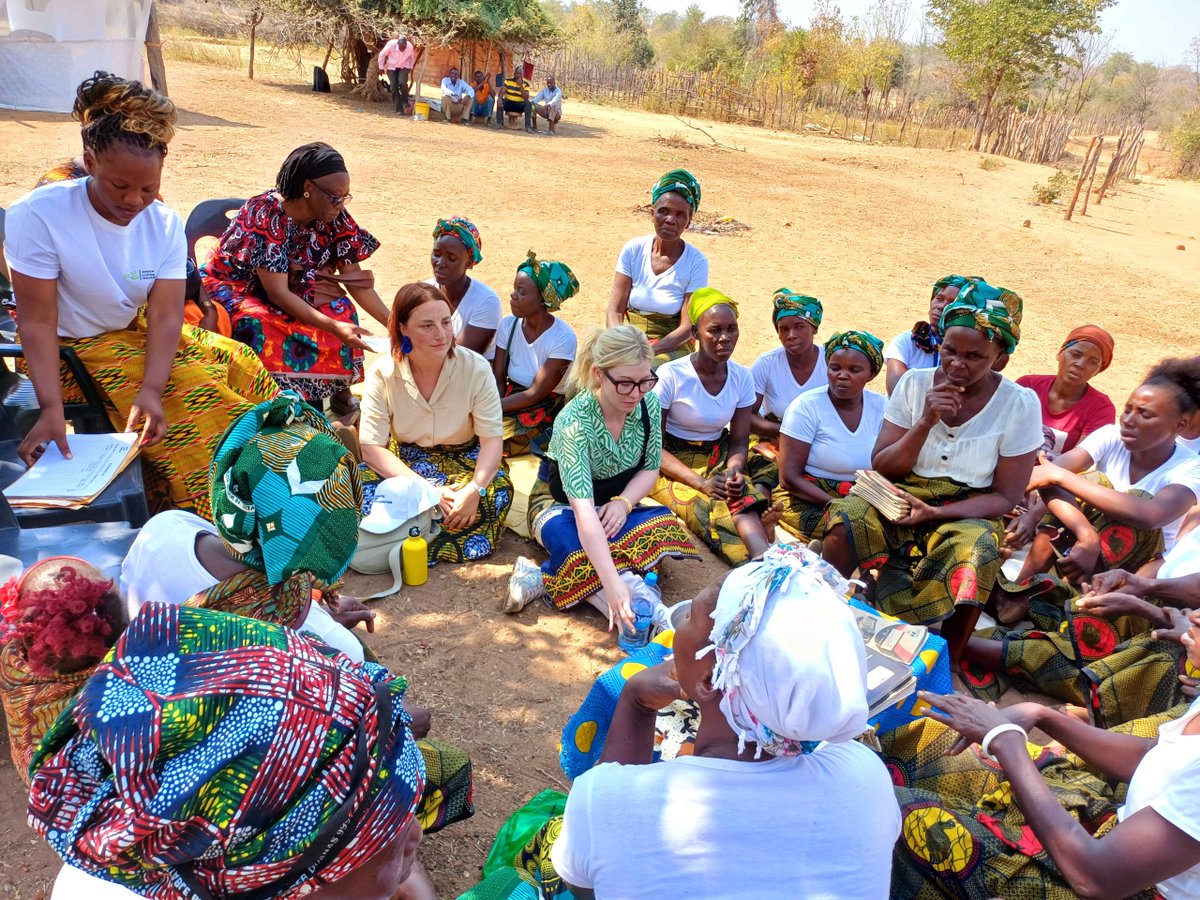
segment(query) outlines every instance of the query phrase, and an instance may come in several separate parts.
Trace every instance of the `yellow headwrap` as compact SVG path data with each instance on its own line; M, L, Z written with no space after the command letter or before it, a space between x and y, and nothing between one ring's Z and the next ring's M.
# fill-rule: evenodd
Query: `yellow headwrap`
M736 318L738 314L738 305L725 294L713 288L705 287L692 292L688 307L689 320L694 324L698 324L701 316L711 308L721 305L728 305L733 311Z

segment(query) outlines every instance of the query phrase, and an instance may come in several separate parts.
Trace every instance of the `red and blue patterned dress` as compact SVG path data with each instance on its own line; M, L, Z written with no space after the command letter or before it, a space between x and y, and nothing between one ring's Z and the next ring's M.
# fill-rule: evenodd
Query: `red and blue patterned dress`
M273 190L247 200L210 255L202 271L208 295L225 306L233 322L233 337L253 348L282 389L294 390L311 402L319 402L363 380L363 355L329 332L299 322L271 302L258 276L258 269L288 275L289 290L321 313L336 321L358 323L356 307L346 295L329 300L317 295L317 272L336 273L340 267L364 261L379 247L379 240L358 226L345 209L330 223L318 221L305 225L292 220L284 210L282 198Z

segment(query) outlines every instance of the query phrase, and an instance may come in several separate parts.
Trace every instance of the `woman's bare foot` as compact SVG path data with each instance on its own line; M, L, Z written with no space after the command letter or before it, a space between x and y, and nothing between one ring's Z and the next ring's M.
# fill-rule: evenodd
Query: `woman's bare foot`
M769 543L775 543L776 527L781 520L783 512L783 506L782 502L776 502L767 508L762 515L762 522L765 535Z
M1028 599L1008 592L996 586L993 592L992 598L995 609L995 618L1001 625L1012 626L1020 622L1028 615L1029 607Z

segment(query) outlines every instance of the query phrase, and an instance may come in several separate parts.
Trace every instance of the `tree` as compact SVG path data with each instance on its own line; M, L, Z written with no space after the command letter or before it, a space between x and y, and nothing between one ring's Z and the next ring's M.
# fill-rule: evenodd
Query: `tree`
M929 0L928 16L944 35L940 45L948 57L963 69L966 91L977 104L976 128L972 149L979 150L991 118L994 102L1002 91L1023 91L1041 73L1057 70L1072 61L1060 51L1063 44L1079 49L1082 37L1099 31L1098 17L1102 10L1114 4L1117 0Z
M612 12L615 29L629 44L630 62L641 68L649 66L654 61L654 50L647 37L645 24L643 20L640 0L612 0Z

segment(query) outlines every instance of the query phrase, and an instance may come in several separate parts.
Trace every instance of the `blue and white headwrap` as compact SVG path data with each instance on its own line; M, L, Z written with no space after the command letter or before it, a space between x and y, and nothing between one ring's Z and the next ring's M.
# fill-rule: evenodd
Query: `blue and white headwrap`
M770 548L761 560L731 571L723 582L713 614L712 644L699 653L715 652L712 685L723 693L720 708L739 740L739 755L748 741L757 744L755 759L764 751L775 756L795 756L810 752L820 743L850 741L867 730L866 659L861 633L845 600L851 594L851 584L821 558L799 545Z

